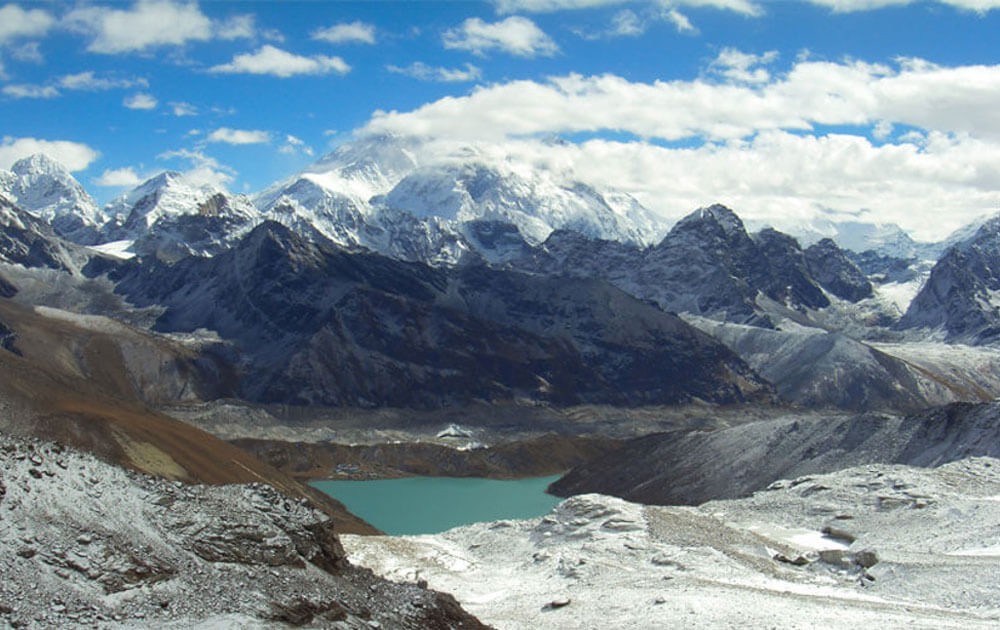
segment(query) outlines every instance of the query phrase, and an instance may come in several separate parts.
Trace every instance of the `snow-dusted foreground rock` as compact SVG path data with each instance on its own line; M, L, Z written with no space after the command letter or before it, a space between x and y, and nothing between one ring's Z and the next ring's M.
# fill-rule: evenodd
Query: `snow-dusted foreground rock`
M0 433L0 627L58 628L77 627L275 628L288 624L338 628L483 628L450 598L412 584L392 584L349 565L328 517L262 484L207 487L170 482L126 471L53 444L13 439Z
M962 628L998 627L1000 610L1000 460L976 457L933 469L878 465L780 482L748 499L712 502L698 507L646 507L599 494L571 497L542 519L476 524L429 537L343 537L350 559L392 579L426 579L431 587L452 592L469 611L500 629L725 627L852 628L876 623L881 627Z

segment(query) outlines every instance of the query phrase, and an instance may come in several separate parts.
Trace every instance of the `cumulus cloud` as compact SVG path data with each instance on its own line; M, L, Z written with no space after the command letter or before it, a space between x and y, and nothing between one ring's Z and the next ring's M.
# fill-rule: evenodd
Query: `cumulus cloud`
M157 47L182 45L190 41L207 41L213 37L213 23L195 3L184 3L167 0L140 0L126 10L105 6L84 6L73 10L65 16L64 21L68 27L89 37L88 51L98 53L113 54L143 51Z
M482 74L481 69L471 64L466 64L461 68L448 68L431 66L422 62L416 62L406 66L387 65L386 69L390 72L425 81L450 82L464 82L475 81L481 78Z
M520 16L513 16L496 23L488 23L479 18L470 18L457 27L447 31L442 35L445 48L466 50L478 55L484 55L488 52L499 51L523 57L550 56L558 52L558 45L531 20Z
M99 91L135 87L148 87L148 81L141 78L123 78L99 77L92 71L85 71L79 73L61 76L57 81L57 85L61 88L70 90Z
M208 135L207 140L214 143L222 143L234 145L265 144L271 141L269 132L258 130L245 130L223 127L215 130Z
M156 108L158 104L157 99L148 93L137 93L127 97L123 101L123 106L129 109L138 110L152 110Z
M505 14L522 12L531 13L547 13L568 10L588 9L626 4L629 0L493 0L498 12ZM757 16L763 14L763 9L760 3L749 0L659 0L659 4L669 9L676 7L709 8L732 11L749 16Z
M264 45L255 52L235 55L230 63L214 66L208 70L213 73L270 75L281 78L286 78L298 75L347 74L351 68L342 58L320 55L302 56L291 53L270 45Z
M778 51L769 51L759 55L745 52L732 48L724 48L710 66L711 70L732 81L748 83L767 83L770 79L770 75L765 66L774 62L778 57Z
M41 63L45 60L40 49L40 43L35 41L14 45L9 47L9 53L11 57L20 61L35 63Z
M7 84L0 90L7 97L18 99L49 99L57 97L61 94L54 86L45 86L29 84Z
M483 142L581 179L629 191L666 218L675 220L696 207L717 201L729 204L749 218L782 226L824 213L859 213L863 220L896 222L928 240L1000 206L1000 111L1000 66L942 67L919 59L902 59L892 64L798 60L783 72L758 73L761 64L775 64L774 55L725 51L710 66L709 80L638 83L611 75L588 77L572 75L540 81L516 81L475 89L466 96L445 98L409 112L377 112L364 130L437 138L460 145ZM637 141L618 142L596 139L578 144L550 144L537 139L555 134L593 134L597 139L608 133L633 134ZM855 130L850 133L830 133L831 128Z
M55 24L56 20L47 11L40 9L30 9L26 10L15 4L10 4L0 8L0 45L5 45L17 39L44 36Z
M311 35L312 40L323 41L333 44L346 44L351 43L372 44L376 42L374 25L369 24L358 21L347 23L340 23L328 27L316 29Z
M742 138L764 130L779 129L807 131L830 125L871 125L881 120L901 125L1000 138L1000 112L994 105L1000 101L1000 66L940 67L922 60L901 60L893 66L854 61L836 62L801 60L785 73L762 82L731 79L715 83L704 80L638 83L614 75L584 76L573 74L541 81L522 80L475 89L469 96L445 98L409 112L377 112L368 126L376 130L470 138L520 136L538 134L616 131L670 141L698 138L721 140ZM753 66L742 64L751 79L765 78L749 71ZM741 66L729 52L730 70ZM771 58L767 53L756 60Z
M157 158L164 161L182 161L189 167L182 171L182 175L193 185L209 185L225 189L238 173L234 169L219 162L201 151L194 151L185 149L163 152Z
M294 154L301 153L307 156L314 156L314 150L299 138L290 134L286 134L285 141L283 145L279 149L279 153L286 154Z
M193 116L197 115L198 109L193 105L189 103L181 101L172 101L168 103L174 116L178 117Z
M94 179L94 183L99 186L105 187L122 188L133 188L145 181L135 171L132 167L126 167L122 168L105 170L98 178Z
M148 81L141 78L121 78L99 77L91 70L79 73L66 75L57 78L47 85L25 84L11 84L4 87L2 91L5 95L14 98L39 98L48 99L60 96L63 90L76 91L102 91L133 87L148 87Z
M72 172L79 171L87 168L100 155L97 151L85 144L77 142L62 140L49 140L26 137L17 138L6 135L0 143L0 168L8 169L18 160L39 153L44 154L56 161Z
M255 37L257 33L255 16L251 15L237 15L216 23L215 28L216 36L220 39L225 40L248 39Z
M854 12L915 4L921 0L803 0L811 4L823 6L831 9L836 12ZM1000 8L1000 0L931 0L934 2L963 10L979 12L984 12L995 9Z

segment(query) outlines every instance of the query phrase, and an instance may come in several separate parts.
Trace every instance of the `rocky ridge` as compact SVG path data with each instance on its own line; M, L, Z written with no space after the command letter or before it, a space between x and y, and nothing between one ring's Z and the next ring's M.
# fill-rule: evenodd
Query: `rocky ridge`
M562 497L595 491L649 504L670 505L695 505L708 500L744 497L767 486L777 479L830 472L853 466L881 463L894 463L918 466L935 466L969 457L1000 457L1000 403L973 404L958 403L905 416L866 414L791 413L777 418L714 431L662 433L638 438L609 454L578 467L550 486L550 491Z
M212 258L190 257L173 264L147 260L126 264L117 273L117 289L138 306L164 307L155 327L164 332L216 331L247 359L239 394L249 400L301 404L433 407L476 400L540 400L562 405L577 403L651 404L700 400L732 402L770 396L769 388L724 347L672 315L648 305L600 281L560 279L508 272L475 265L452 269L437 269L371 254L346 251L327 241L310 241L270 221L257 227L235 248Z
M949 341L958 341L976 344L992 343L1000 339L1000 236L1000 215L983 223L971 237L949 248L933 267L927 280L898 324L900 328L920 328L940 332Z
M31 628L58 627L235 627L266 628L278 624L330 628L485 628L447 596L410 584L387 582L349 564L328 517L262 484L219 487L190 486L116 469L89 456L51 443L15 439L0 432L0 579L0 625Z

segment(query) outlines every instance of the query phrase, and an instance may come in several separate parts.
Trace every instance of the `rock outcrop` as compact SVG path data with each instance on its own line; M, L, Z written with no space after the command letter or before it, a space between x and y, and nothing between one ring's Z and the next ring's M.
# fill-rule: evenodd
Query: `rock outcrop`
M279 622L314 627L352 627L485 629L449 597L411 584L389 583L350 565L328 517L264 484L218 487L191 486L124 471L55 444L14 439L0 432L0 523L0 604L0 624L15 627L161 626L165 625L267 627Z

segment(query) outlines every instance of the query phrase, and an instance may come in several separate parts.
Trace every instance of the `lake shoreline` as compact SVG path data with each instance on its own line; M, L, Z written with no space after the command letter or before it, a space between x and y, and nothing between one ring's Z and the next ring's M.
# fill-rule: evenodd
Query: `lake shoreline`
M471 523L529 519L545 515L563 499L545 492L560 475L547 475L513 480L502 480L468 477L414 477L365 481L335 480L313 481L310 486L343 503L353 513L387 534L392 536L434 534Z

